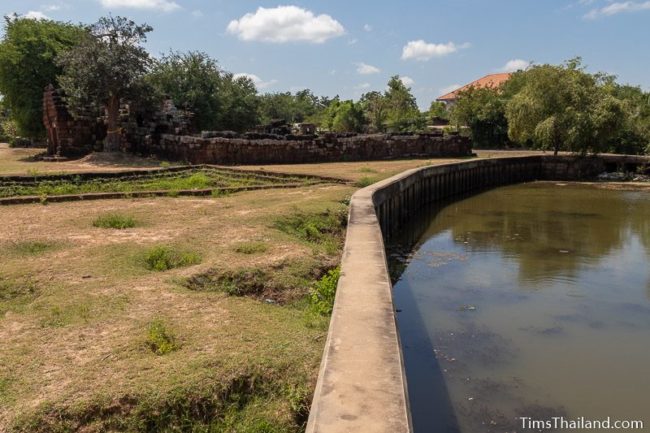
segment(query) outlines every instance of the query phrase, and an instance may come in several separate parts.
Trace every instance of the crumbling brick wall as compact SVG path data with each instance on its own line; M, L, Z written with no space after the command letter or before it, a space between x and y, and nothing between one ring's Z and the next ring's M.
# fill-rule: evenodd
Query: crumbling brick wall
M250 138L251 134L237 136L204 138L193 136L162 135L158 142L149 142L151 153L174 160L186 161L195 164L282 164L372 160L429 157L459 157L470 156L472 152L471 140L457 135L444 136L440 133L405 135L401 134L343 135L328 134L318 137L308 137L292 136L288 138Z
M100 144L106 134L96 116L92 116L89 112L74 118L69 112L61 91L57 90L51 85L44 90L43 105L43 121L47 132L48 150L48 156L76 156L91 153L99 141Z

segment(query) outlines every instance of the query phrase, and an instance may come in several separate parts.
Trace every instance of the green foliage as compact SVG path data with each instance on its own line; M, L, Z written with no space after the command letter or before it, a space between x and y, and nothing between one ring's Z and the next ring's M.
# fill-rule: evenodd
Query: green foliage
M561 66L544 65L532 67L522 73L523 85L507 104L506 111L509 138L520 143L530 143L535 147L543 149L566 150L583 153L606 151L608 140L616 134L623 124L625 116L623 106L620 101L604 91L602 77L584 72L580 65L580 59L575 59Z
M189 266L197 264L201 262L201 258L197 253L186 251L179 251L176 249L169 246L156 246L146 251L144 258L146 268L150 270L159 272L166 271L171 269Z
M356 181L354 185L360 188L364 188L373 184L377 182L379 178L372 176L365 176Z
M0 142L6 142L12 145L18 134L18 128L17 123L13 120L9 118L0 118Z
M132 228L136 226L136 222L133 217L117 214L108 214L99 217L93 221L93 226L98 228L113 229L121 230L129 228Z
M161 319L155 319L148 326L146 343L148 348L154 353L159 356L162 356L172 352L178 349L178 345L176 341L176 338Z
M436 119L440 119L449 120L450 114L444 102L437 101L433 101L430 106L429 110L427 114L430 120Z
M338 97L332 99L325 97L317 97L309 90L305 89L294 93L287 92L277 93L268 93L260 96L260 102L259 111L262 122L267 123L276 119L282 119L289 123L302 122L312 122L320 125L322 120L321 118L325 110L333 101L338 99Z
M274 225L277 229L311 243L325 243L334 239L342 237L345 228L347 224L347 209L341 209L337 211L328 210L324 211L326 212L310 214L298 211L290 215L281 217L277 219Z
M258 123L258 103L257 92L251 80L245 77L236 78L230 73L221 70L216 61L204 52L189 52L185 53L171 52L156 63L151 73L147 75L146 80L158 93L171 98L176 106L194 113L195 127L200 130L226 130L245 131Z
M11 118L15 123L16 131L9 131L6 125L2 125L5 136L14 136L21 135L33 138L42 138L45 134L43 123L42 98L44 89L48 84L58 85L57 76L62 73L61 67L56 64L56 57L72 48L85 32L79 26L47 20L36 20L17 17L5 17L4 35L0 43L0 92L3 96L3 106L10 111Z
M313 311L321 315L330 315L333 309L336 291L340 275L340 268L337 268L330 271L314 285L310 297L310 306Z
M506 118L505 111L507 100L503 93L500 89L486 88L476 88L472 87L460 93L457 101L451 111L452 122L458 126L467 126L471 131L474 144L481 148L499 148L506 147L510 142L508 135L508 122Z
M384 96L386 100L387 110L387 127L390 132L414 132L423 130L426 125L426 119L421 114L418 108L415 97L411 94L411 89L405 85L399 76L392 76L387 85L387 89Z
M381 92L373 91L362 95L359 103L361 104L368 126L369 132L373 133L384 132L386 128L386 122L388 115L388 101Z
M324 126L329 130L335 132L362 132L365 128L365 120L363 111L360 105L350 100L344 101L334 100L329 106L323 115L324 119Z
M152 59L142 45L146 40L146 35L153 30L149 25L137 25L126 17L102 17L98 22L88 27L76 46L59 56L58 63L63 69L63 73L59 78L60 84L66 94L69 106L73 112L80 113L89 108L106 109L108 133L104 151L119 151L121 139L118 127L120 102L124 97L136 100L151 92L146 87L143 78L150 68Z

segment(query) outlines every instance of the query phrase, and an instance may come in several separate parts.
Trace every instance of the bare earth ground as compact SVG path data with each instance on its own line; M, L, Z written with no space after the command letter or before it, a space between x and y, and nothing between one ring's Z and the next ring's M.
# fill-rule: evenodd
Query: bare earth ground
M315 247L271 227L275 217L301 210L308 212L334 208L354 191L352 187L338 185L244 193L218 198L159 198L0 207L0 283L33 287L34 293L21 301L11 302L5 315L0 296L0 431L6 431L17 418L31 416L46 404L74 407L105 398L118 401L125 396L153 395L162 396L175 390L224 383L230 378L262 371L276 372L300 389L315 381L324 340L324 328L306 326L304 311L298 306L279 306L252 299L229 297L222 293L193 292L178 284L179 280L211 268L232 269L295 261L320 254ZM203 256L199 265L162 272L149 271L142 265L142 255L149 247L163 244L193 251ZM180 349L164 356L156 356L145 345L148 326L154 319L162 320L179 341ZM115 212L131 216L139 223L134 229L118 230L95 228L92 222L99 216ZM281 401L259 410L275 422L291 424L288 403ZM243 254L235 252L235 246L249 242L263 243L269 248L265 253ZM35 253L22 251L19 246L35 241L51 246L47 250Z

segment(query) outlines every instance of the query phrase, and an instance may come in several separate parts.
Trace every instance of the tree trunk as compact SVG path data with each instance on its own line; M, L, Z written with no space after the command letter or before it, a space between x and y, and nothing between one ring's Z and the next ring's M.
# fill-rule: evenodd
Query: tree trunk
M107 134L104 145L104 152L116 152L121 150L121 132L119 126L119 116L120 100L118 96L112 94L107 105L107 115L108 121L107 130Z

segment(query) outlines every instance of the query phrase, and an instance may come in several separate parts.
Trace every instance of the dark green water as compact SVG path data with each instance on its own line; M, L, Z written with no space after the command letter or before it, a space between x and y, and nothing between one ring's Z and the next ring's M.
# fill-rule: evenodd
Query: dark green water
M530 431L522 428L518 416L544 420L551 417L644 420L646 431L650 431L650 191L617 191L576 184L533 183L492 190L425 213L389 250L395 273L394 294L406 368L415 433L459 432L468 433Z

